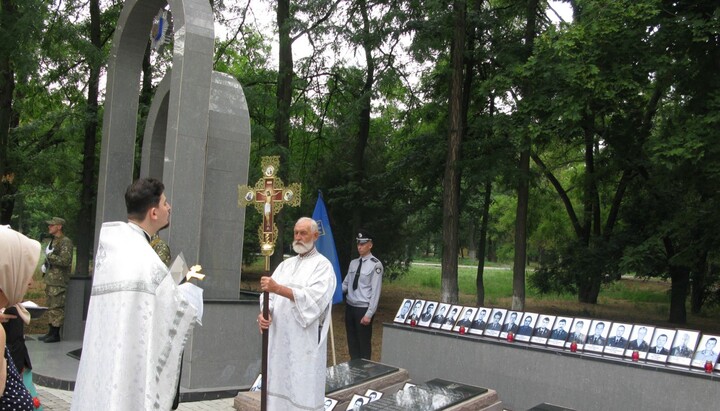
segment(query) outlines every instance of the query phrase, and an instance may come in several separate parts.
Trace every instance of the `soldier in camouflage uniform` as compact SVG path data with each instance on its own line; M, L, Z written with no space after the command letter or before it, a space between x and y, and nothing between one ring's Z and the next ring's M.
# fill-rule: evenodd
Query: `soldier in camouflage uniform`
M54 217L46 222L48 226L48 231L52 238L45 250L46 259L42 267L46 288L48 312L47 312L49 327L48 333L38 339L47 343L60 342L60 330L64 321L64 312L67 286L70 278L73 256L73 242L62 233L65 220L59 217Z

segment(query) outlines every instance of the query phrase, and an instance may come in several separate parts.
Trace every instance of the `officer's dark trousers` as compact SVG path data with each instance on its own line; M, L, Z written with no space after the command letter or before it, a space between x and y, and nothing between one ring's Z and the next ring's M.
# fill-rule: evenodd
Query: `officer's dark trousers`
M369 325L362 325L361 321L364 315L367 311L367 307L355 307L350 305L346 305L345 316L345 320L346 330L349 352L351 359L371 359L372 320Z

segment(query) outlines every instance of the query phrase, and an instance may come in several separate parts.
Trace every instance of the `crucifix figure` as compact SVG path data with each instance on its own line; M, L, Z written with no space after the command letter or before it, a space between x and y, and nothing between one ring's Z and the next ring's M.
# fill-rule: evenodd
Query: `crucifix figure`
M261 162L263 177L252 187L245 185L238 186L238 205L242 207L253 204L258 212L263 215L263 222L258 231L262 255L266 257L266 271L269 271L269 257L273 254L275 243L278 233L274 221L274 216L282 209L285 204L295 207L300 205L300 194L301 188L299 184L294 183L286 187L276 174L279 167L279 156L262 157Z
M276 175L279 165L279 155L270 157L262 157L261 162L263 177L252 187L245 185L238 185L238 206L242 207L253 204L258 212L263 215L263 222L258 231L261 249L261 253L265 258L265 275L270 276L270 257L273 253L278 232L274 222L274 217L282 208L286 204L295 207L300 205L300 199L301 186L297 183L291 184L286 188L281 180ZM265 411L267 407L267 384L269 329L262 335L261 396L261 410ZM265 290L263 301L263 318L269 319L269 295Z

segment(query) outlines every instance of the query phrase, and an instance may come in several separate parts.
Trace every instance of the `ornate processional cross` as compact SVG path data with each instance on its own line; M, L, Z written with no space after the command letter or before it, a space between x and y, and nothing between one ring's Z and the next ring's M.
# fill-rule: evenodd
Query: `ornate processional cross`
M279 167L279 155L270 157L262 157L261 162L263 177L252 187L245 185L238 185L238 205L242 207L253 204L258 212L263 215L263 222L258 231L261 248L261 254L266 257L266 271L269 271L269 257L273 254L278 231L274 221L274 216L282 209L285 204L295 207L299 206L301 201L301 185L295 182L286 187L277 175Z

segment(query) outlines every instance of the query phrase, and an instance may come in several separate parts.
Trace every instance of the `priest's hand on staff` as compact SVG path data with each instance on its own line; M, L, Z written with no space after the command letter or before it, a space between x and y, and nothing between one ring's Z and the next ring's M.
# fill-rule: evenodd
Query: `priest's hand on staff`
M265 291L274 293L278 293L278 290L279 284L269 276L263 276L260 280L260 285L261 291Z
M263 330L268 329L272 321L272 316L269 316L269 320L265 320L262 313L261 312L258 316L257 320L259 329L261 334L263 333Z

